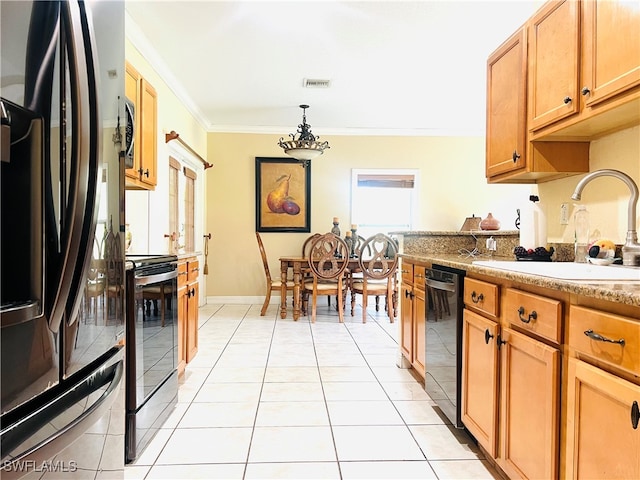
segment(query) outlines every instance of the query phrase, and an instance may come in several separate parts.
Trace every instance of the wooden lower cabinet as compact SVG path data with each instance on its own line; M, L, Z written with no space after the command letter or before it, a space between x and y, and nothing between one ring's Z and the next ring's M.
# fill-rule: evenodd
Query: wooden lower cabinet
M565 479L635 479L640 478L640 428L638 428L638 406L640 402L640 386L632 383L587 363L574 358L569 358L568 367L566 466Z
M518 325L521 321L518 311L537 312L535 320L530 317L526 321L540 324L557 322L561 311L558 301L508 288L500 292L503 287L497 284L465 278L465 308L463 316L462 365L462 421L472 435L509 478L546 479L558 478L559 467L561 356L560 349L531 336ZM517 325L521 330L514 329L511 325ZM557 308L545 308L548 304ZM541 328L543 334L549 329Z
M198 282L187 285L187 311L186 334L186 362L189 363L195 358L198 350L198 315L199 293L199 286Z
M498 350L495 343L499 333L499 324L469 310L465 309L463 314L462 367L462 377L461 381L462 397L461 415L463 424L489 454L495 458L497 454L497 438L496 434L498 406Z
M193 360L198 350L198 321L199 287L198 281L199 261L195 258L182 259L178 264L178 337L178 370L179 374L183 373L187 363Z
M400 291L400 345L402 354L418 375L424 378L425 374L426 346L425 332L426 320L425 314L426 310L425 279L425 265L413 263L403 258L401 267L402 277L402 283Z
M499 465L510 478L549 479L558 478L559 422L560 351L525 335L508 328L503 328L500 337L500 368L501 372L500 393L500 426L499 430L500 446L497 460Z
M413 346L414 354L413 367L424 379L425 373L426 349L426 339L425 335L426 321L426 305L424 279L421 288L414 284L413 311Z
M400 305L401 309L400 322L400 347L403 355L409 363L412 363L413 357L413 312L412 314L413 306L412 296L413 294L413 287L403 282L400 294Z
M186 341L187 337L186 328L187 323L185 320L188 314L188 298L186 294L186 285L178 288L178 374L180 375L184 372L186 365L186 350L187 352Z

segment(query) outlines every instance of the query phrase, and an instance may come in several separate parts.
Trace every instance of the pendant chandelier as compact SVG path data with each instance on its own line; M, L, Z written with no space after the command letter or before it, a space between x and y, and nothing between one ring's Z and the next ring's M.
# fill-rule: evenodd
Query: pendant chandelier
M306 109L310 107L307 105L299 105L303 110L303 123L299 124L297 132L298 136L296 140L296 134L289 134L291 140L285 141L283 137L280 138L279 145L283 148L285 153L301 162L305 167L310 164L310 160L322 154L324 150L330 148L327 141L320 142L318 137L314 136L311 132L311 126L306 123Z

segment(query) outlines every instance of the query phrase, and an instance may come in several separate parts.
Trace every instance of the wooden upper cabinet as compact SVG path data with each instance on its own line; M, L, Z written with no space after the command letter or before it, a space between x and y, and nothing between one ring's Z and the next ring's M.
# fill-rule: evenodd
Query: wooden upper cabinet
M137 117L138 113L138 105L140 105L139 90L138 86L141 77L137 70L127 62L125 68L125 94L128 100L134 104L134 117ZM140 168L140 156L139 127L137 119L134 124L133 141L134 141L133 156L133 164L130 168L126 168L125 171L126 176L130 178L137 179L139 176L138 172Z
M529 129L534 130L579 112L580 107L579 90L579 66L580 42L579 11L580 3L573 0L548 3L530 20L528 62L528 115Z
M526 152L526 70L527 47L526 27L522 27L496 50L489 58L487 64L487 109L486 142L486 174L487 178L521 169L525 166Z
M125 188L154 190L157 182L157 93L151 84L131 65L127 62L125 68L126 75L125 82L125 95L134 105L134 144L133 167L125 169Z
M640 7L636 1L589 0L583 3L583 70L584 74L583 85L585 92L585 105L591 107L624 92L633 87L640 85Z
M581 1L550 1L530 20L529 81L529 127L531 140L556 141L588 141L640 123L640 23L640 10L636 2L620 0L591 0Z
M141 99L142 107L140 111L139 117L141 125L140 132L141 153L140 172L140 181L151 188L155 187L157 183L157 94L154 88L143 78L141 81Z

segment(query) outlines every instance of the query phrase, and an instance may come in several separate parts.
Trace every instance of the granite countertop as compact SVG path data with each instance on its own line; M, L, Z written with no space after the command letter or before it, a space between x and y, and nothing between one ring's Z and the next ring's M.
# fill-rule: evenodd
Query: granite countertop
M479 230L457 231L427 231L413 230L411 231L400 231L388 232L392 235L413 236L420 237L427 236L458 236L463 235L486 236L519 236L519 230Z
M485 255L476 258L454 254L417 255L407 254L400 254L402 258L446 266L474 273L481 274L541 287L577 294L604 300L640 307L640 281L588 281L566 280L543 276L508 271L484 266L474 265L472 261L492 259ZM514 260L511 258L494 257L493 260Z

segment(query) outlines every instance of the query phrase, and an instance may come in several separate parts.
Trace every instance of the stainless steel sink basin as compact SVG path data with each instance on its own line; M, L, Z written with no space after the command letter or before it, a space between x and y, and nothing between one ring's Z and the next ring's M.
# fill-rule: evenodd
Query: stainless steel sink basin
M567 280L606 281L640 281L640 267L629 267L617 265L604 266L584 263L562 262L538 262L516 261L494 261L473 261L473 265L481 266L521 273L526 274L530 274Z

